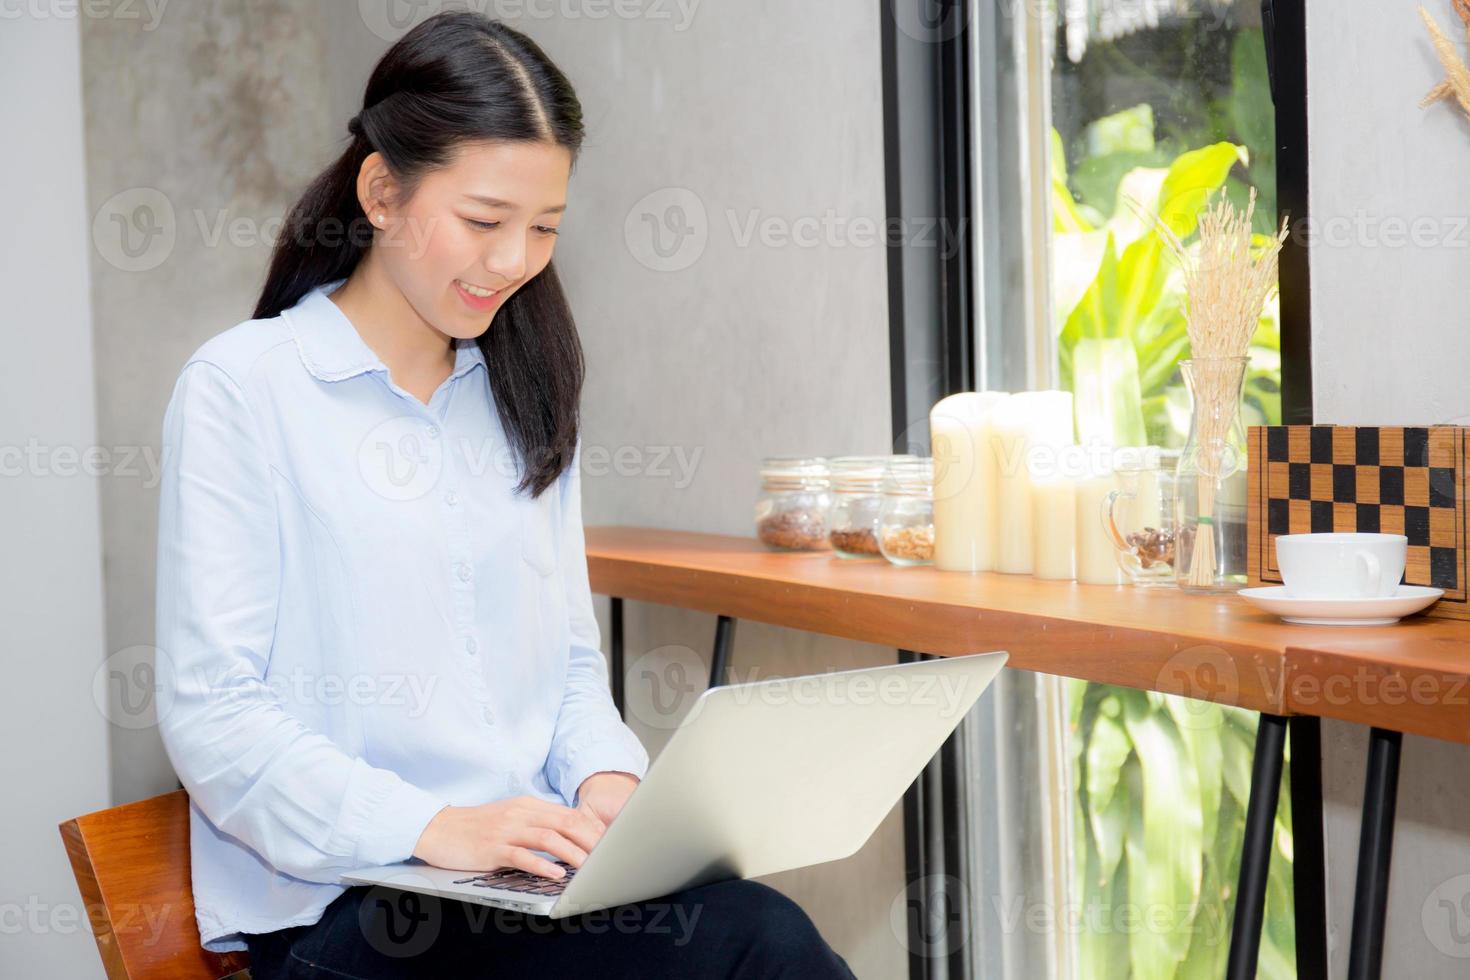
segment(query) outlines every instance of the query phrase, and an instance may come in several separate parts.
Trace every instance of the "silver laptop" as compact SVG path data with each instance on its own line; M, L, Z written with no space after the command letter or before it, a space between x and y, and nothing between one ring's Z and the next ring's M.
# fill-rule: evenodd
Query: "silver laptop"
M558 859L568 874L559 880L509 868L483 873L440 869L417 860L342 874L344 883L377 885L558 918L652 899L715 881L755 877L849 857L866 842L998 674L1009 654L996 652L721 686L703 691L624 806L578 870Z

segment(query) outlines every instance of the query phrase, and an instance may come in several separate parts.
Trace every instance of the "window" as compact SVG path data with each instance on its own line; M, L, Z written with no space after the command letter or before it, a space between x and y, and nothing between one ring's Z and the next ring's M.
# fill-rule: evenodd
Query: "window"
M1082 439L1095 436L1116 445L1183 445L1190 411L1176 365L1187 353L1184 295L1176 263L1145 216L1167 215L1186 240L1206 199L1221 192L1243 210L1252 189L1256 196L1254 228L1267 236L1277 228L1274 117L1260 9L1251 4L1216 5L1203 0L1085 0L1061 3L1050 62L1050 192L1052 217L1047 254L1059 382L1084 404L1108 404L1113 413L1077 413ZM1263 311L1251 348L1245 398L1245 424L1280 424L1281 356L1279 306L1273 301Z
M989 0L886 0L885 72L891 214L936 215L953 228L973 222L956 257L891 252L896 451L925 451L915 436L936 398L957 390L1063 388L1109 411L1079 417L1079 435L1120 445L1182 445L1190 408L1177 365L1188 353L1181 278L1144 216L1169 210L1190 230L1210 195L1223 194L1242 207L1255 189L1255 231L1269 235L1284 214L1305 220L1305 73L1301 0ZM975 718L962 727L967 857L969 944L984 955L950 960L947 976L1169 977L1224 975L1256 726L1254 713L1201 701L1007 671ZM1281 294L1264 308L1252 343L1245 423L1310 422L1306 253L1297 238L1281 252ZM1261 977L1296 976L1290 791L1280 796L1258 969ZM1052 926L1032 929L1025 916L1039 909ZM1166 929L1147 926L1149 914L1162 915Z
M1057 379L1077 399L1079 436L1118 445L1181 446L1188 432L1190 408L1177 365L1188 353L1183 285L1175 261L1146 218L1165 215L1186 240L1208 199L1222 193L1243 210L1254 191L1256 232L1269 236L1277 227L1275 119L1261 10L1254 4L1180 0L1062 0L1042 36L1047 43L1051 220L1045 253ZM1206 702L1081 682L1067 682L1072 901L1081 912L1071 949L1078 976L1220 976L1225 971L1254 745L1255 714ZM1295 976L1289 793L1281 794L1258 971L1263 978ZM1279 303L1263 308L1251 345L1244 400L1245 424L1280 424L1282 371Z

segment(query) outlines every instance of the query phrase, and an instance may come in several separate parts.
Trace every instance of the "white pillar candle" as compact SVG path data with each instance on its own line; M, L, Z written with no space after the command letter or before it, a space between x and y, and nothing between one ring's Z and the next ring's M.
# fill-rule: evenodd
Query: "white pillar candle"
M1062 464L1062 458L1075 441L1073 394L1067 391L1040 391L1028 393L1023 402L1033 421L1033 444L1045 446L1052 451L1052 462L1058 465Z
M1009 396L1002 392L964 392L938 401L930 412L931 451L934 462L933 508L935 542L934 565L941 570L977 572L993 570L995 564L998 506L997 497L996 462L991 441L991 428L994 411Z
M1108 462L1095 466L1079 483L1076 496L1077 506L1077 580L1083 584L1112 585L1125 585L1125 576L1117 560L1116 550L1104 529L1103 518L1103 505L1109 493L1120 486L1117 476Z
M1072 397L1070 392L1042 391L1017 393L1000 405L994 417L993 443L999 468L998 482L999 522L996 570L1016 574L1032 574L1035 568L1034 537L1034 504L1030 467L1037 462L1055 469L1063 449L1073 442Z
M1077 479L1063 472L1047 476L1032 475L1034 575L1039 579L1070 580L1076 578L1075 557L1077 534Z

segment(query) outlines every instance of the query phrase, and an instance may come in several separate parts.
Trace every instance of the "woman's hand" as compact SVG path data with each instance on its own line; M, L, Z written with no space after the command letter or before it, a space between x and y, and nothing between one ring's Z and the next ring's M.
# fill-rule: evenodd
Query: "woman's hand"
M606 826L617 816L641 780L629 773L617 771L597 772L586 778L579 787L578 811Z
M441 808L420 836L412 855L438 868L480 872L512 867L550 878L564 878L564 869L532 851L545 851L579 869L607 827L603 821L585 808L575 809L527 795L476 806Z

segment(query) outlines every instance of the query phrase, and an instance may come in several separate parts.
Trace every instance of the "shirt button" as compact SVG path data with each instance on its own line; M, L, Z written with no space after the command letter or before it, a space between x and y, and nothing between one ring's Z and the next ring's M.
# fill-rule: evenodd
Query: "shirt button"
M482 717L487 724L493 725L495 722L493 711L488 707L484 707L482 710Z
M439 428L435 425L432 424L427 427L426 432L430 438L437 438L439 434Z
M456 505L458 499L457 494L452 490L446 492L444 499L448 505L452 507Z
M465 639L465 648L468 654L475 654L477 651L477 641L472 637Z
M457 574L460 580L465 581L469 581L472 575L472 569L467 563L460 563L457 567Z

